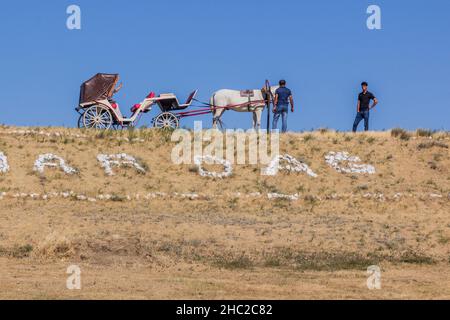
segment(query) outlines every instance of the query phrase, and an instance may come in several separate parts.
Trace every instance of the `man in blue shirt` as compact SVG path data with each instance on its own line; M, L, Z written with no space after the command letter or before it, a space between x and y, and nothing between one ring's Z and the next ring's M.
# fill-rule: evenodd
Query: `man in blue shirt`
M294 102L292 94L290 89L286 88L286 81L281 79L279 83L280 87L275 91L274 106L273 110L274 116L272 127L272 129L277 129L278 121L281 115L282 119L282 131L284 134L287 130L287 119L289 108L289 102L291 106L291 112L294 112Z

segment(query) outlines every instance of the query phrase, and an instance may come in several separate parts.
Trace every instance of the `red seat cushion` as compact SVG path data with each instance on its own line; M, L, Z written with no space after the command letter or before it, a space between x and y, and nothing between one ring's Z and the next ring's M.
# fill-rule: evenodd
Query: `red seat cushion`
M141 104L136 104L131 108L131 112L133 112L133 113L137 111L141 106Z

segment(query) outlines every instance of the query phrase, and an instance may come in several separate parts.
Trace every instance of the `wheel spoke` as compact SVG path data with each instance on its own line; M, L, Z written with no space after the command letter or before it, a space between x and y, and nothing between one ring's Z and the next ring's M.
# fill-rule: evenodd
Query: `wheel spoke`
M176 115L172 113L168 112L164 113L162 113L155 118L154 121L154 126L157 128L166 129L170 128L174 129L178 128L179 124L179 121Z
M82 116L80 121L83 123L81 125L87 128L102 129L109 129L112 124L112 116L109 110L102 106L96 105L88 108Z

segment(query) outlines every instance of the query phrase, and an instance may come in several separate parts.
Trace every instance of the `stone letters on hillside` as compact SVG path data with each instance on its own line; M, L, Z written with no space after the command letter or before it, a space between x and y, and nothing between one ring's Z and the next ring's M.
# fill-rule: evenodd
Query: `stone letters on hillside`
M325 162L339 173L348 174L375 174L376 171L374 166L362 163L359 157L350 155L346 152L335 152L331 151L325 157ZM304 173L313 178L318 176L307 164L294 158L293 156L287 154L274 157L267 167L261 170L261 175L271 176L275 176L281 171L295 173ZM232 164L228 161L211 156L206 155L194 157L194 164L196 165L198 174L204 177L223 179L232 176L233 170ZM101 154L97 155L97 160L107 176L114 176L113 168L128 167L134 168L138 173L146 173L144 166L132 156L125 153L117 154ZM47 169L58 169L68 175L72 175L79 172L76 168L68 165L66 159L54 154L49 153L39 155L35 161L33 170L43 175ZM4 153L0 151L0 174L5 174L10 171L10 166L8 162L8 158ZM219 173L206 170L203 166L203 163L210 164L216 164L224 166L224 171Z

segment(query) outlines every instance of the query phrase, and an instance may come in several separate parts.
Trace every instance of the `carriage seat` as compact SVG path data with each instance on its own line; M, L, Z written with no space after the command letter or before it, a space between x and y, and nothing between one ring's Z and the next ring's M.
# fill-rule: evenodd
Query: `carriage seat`
M130 111L133 113L134 113L140 108L142 104L138 103L140 104L135 104L131 109ZM151 91L153 92L151 92L147 95L146 99L153 99L155 96L155 92Z
M191 92L188 98L184 104L179 104L179 102L177 98L174 94L170 93L171 94L162 94L158 97L160 98L157 102L163 112L166 112L176 110L181 110L185 109L191 105L195 98L197 94L198 90L194 90L196 91Z
M135 113L141 106L141 104L135 104L131 109L130 111L133 113Z
M185 103L185 104L180 105L180 107L185 108L185 107L189 107L192 103L196 96L198 92L198 90L196 90L192 92L191 93L188 98L186 102Z

